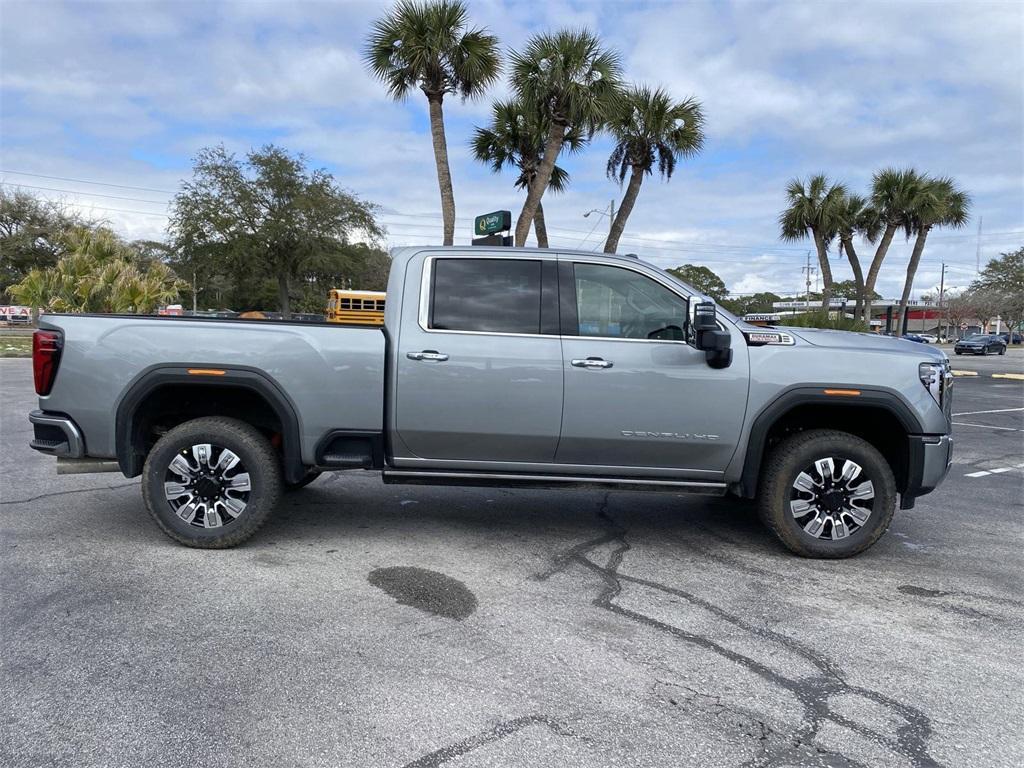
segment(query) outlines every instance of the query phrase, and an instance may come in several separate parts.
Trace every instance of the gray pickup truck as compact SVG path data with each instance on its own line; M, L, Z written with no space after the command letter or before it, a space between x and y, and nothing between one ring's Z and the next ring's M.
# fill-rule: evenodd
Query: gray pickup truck
M326 470L379 470L385 483L623 489L736 496L756 500L763 522L797 555L844 558L865 550L886 532L897 504L906 509L943 480L951 461L951 383L948 358L928 345L866 334L746 325L682 282L635 257L536 249L398 248L393 254L384 327L200 318L46 314L34 339L34 371L40 409L31 413L35 449L58 457L58 472L119 470L127 477L140 476L148 512L170 537L191 547L228 547L248 539L268 519L282 490L301 487Z

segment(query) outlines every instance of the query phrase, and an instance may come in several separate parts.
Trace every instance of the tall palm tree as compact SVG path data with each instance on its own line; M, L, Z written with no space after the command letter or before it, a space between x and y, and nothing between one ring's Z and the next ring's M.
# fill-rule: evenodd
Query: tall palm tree
M573 130L590 138L611 116L621 93L621 67L619 54L603 47L599 39L588 30L563 30L533 36L521 52L513 52L511 70L513 87L526 108L537 112L548 125L543 154L535 176L528 189L527 196L515 227L515 245L524 245L542 197L550 182L557 159L568 134Z
M607 174L621 185L629 171L630 179L604 247L605 253L615 253L620 238L637 199L644 176L651 174L656 162L660 174L666 180L670 179L678 160L696 155L703 146L704 137L703 130L704 118L700 102L692 98L675 103L668 93L660 89L653 90L648 87L633 87L626 91L606 127L616 142L607 165Z
M454 238L455 204L448 158L443 113L443 101L446 94L457 93L464 99L478 97L497 79L501 68L497 38L483 29L468 29L468 10L461 0L401 0L388 14L375 22L367 41L364 57L370 71L386 84L389 95L401 101L416 87L423 92L428 102L434 154L442 207L444 245L452 245Z
M882 237L871 238L871 242L877 241L877 246L865 281L864 322L869 324L871 317L871 302L880 269L896 231L902 228L909 239L912 232L912 218L911 213L922 190L923 177L913 169L901 169L885 168L873 174L870 204L877 217L877 231Z
M879 226L877 213L870 206L867 199L859 195L852 194L844 196L837 206L835 222L836 229L835 236L841 254L845 254L851 266L856 290L854 316L858 321L861 317L865 293L865 284L863 271L853 240L858 234L864 236L870 243L877 239Z
M494 172L498 173L508 165L519 170L514 186L520 189L528 189L535 178L543 157L547 128L544 117L534 110L527 109L521 100L497 101L493 106L491 124L486 128L476 128L471 143L474 156L480 162L489 164ZM538 203L533 223L539 247L545 248L549 246L542 205ZM548 187L553 192L561 192L568 186L569 174L560 166L554 165ZM578 151L587 141L579 130L571 130L566 134L563 146L570 152Z
M847 194L846 189L841 183L831 183L825 174L815 174L809 178L806 184L799 179L794 179L788 184L786 192L788 207L778 216L782 240L797 241L810 237L815 245L823 286L822 309L828 312L832 292L833 278L828 258L828 248L837 231L837 220L842 203Z
M929 232L935 226L944 226L960 229L968 223L971 199L968 193L956 187L955 183L949 176L923 180L922 190L911 213L911 225L916 237L911 257L907 269L906 277L896 322L896 328L902 331L913 282Z

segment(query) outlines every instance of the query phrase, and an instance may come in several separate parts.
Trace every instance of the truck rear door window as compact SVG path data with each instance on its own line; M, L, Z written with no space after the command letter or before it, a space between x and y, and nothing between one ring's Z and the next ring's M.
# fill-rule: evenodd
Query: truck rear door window
M539 334L541 325L541 286L542 262L538 260L522 260L502 258L486 259L437 259L434 263L431 297L430 329L504 333Z

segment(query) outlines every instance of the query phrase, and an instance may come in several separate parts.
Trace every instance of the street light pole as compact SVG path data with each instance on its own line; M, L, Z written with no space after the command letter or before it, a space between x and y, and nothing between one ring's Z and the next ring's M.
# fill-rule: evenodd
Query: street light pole
M940 280L940 287L938 301L938 309L940 313L940 339L946 337L946 319L943 310L944 286L944 277L946 269L946 265L943 261L942 266Z

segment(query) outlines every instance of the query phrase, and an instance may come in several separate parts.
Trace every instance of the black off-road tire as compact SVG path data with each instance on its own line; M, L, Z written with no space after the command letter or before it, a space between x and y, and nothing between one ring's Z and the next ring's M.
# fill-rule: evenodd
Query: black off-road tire
M1005 355L1007 350L1007 347L1003 346L1004 347L1001 347L998 354L1001 355Z
M892 469L879 451L868 442L854 435L836 430L816 429L796 433L775 446L763 465L759 484L758 509L761 522L792 552L803 557L829 559L847 558L856 555L872 546L888 529L894 514L897 495L896 484ZM827 456L847 458L860 465L864 476L872 482L875 492L871 513L864 525L843 539L817 538L806 532L790 512L790 500L794 482L799 474L816 460Z
M322 475L322 471L318 470L308 470L302 478L297 483L291 483L285 482L284 487L285 492L293 492L304 488Z
M142 476L142 491L147 509L162 531L177 542L190 547L214 549L233 547L249 539L262 527L277 505L283 486L280 461L269 440L255 428L239 420L219 417L205 417L186 422L166 432L157 442L147 457ZM250 480L250 490L244 511L229 523L217 528L201 528L186 522L176 515L164 493L165 476L171 461L182 451L201 443L208 443L228 449L237 455Z

